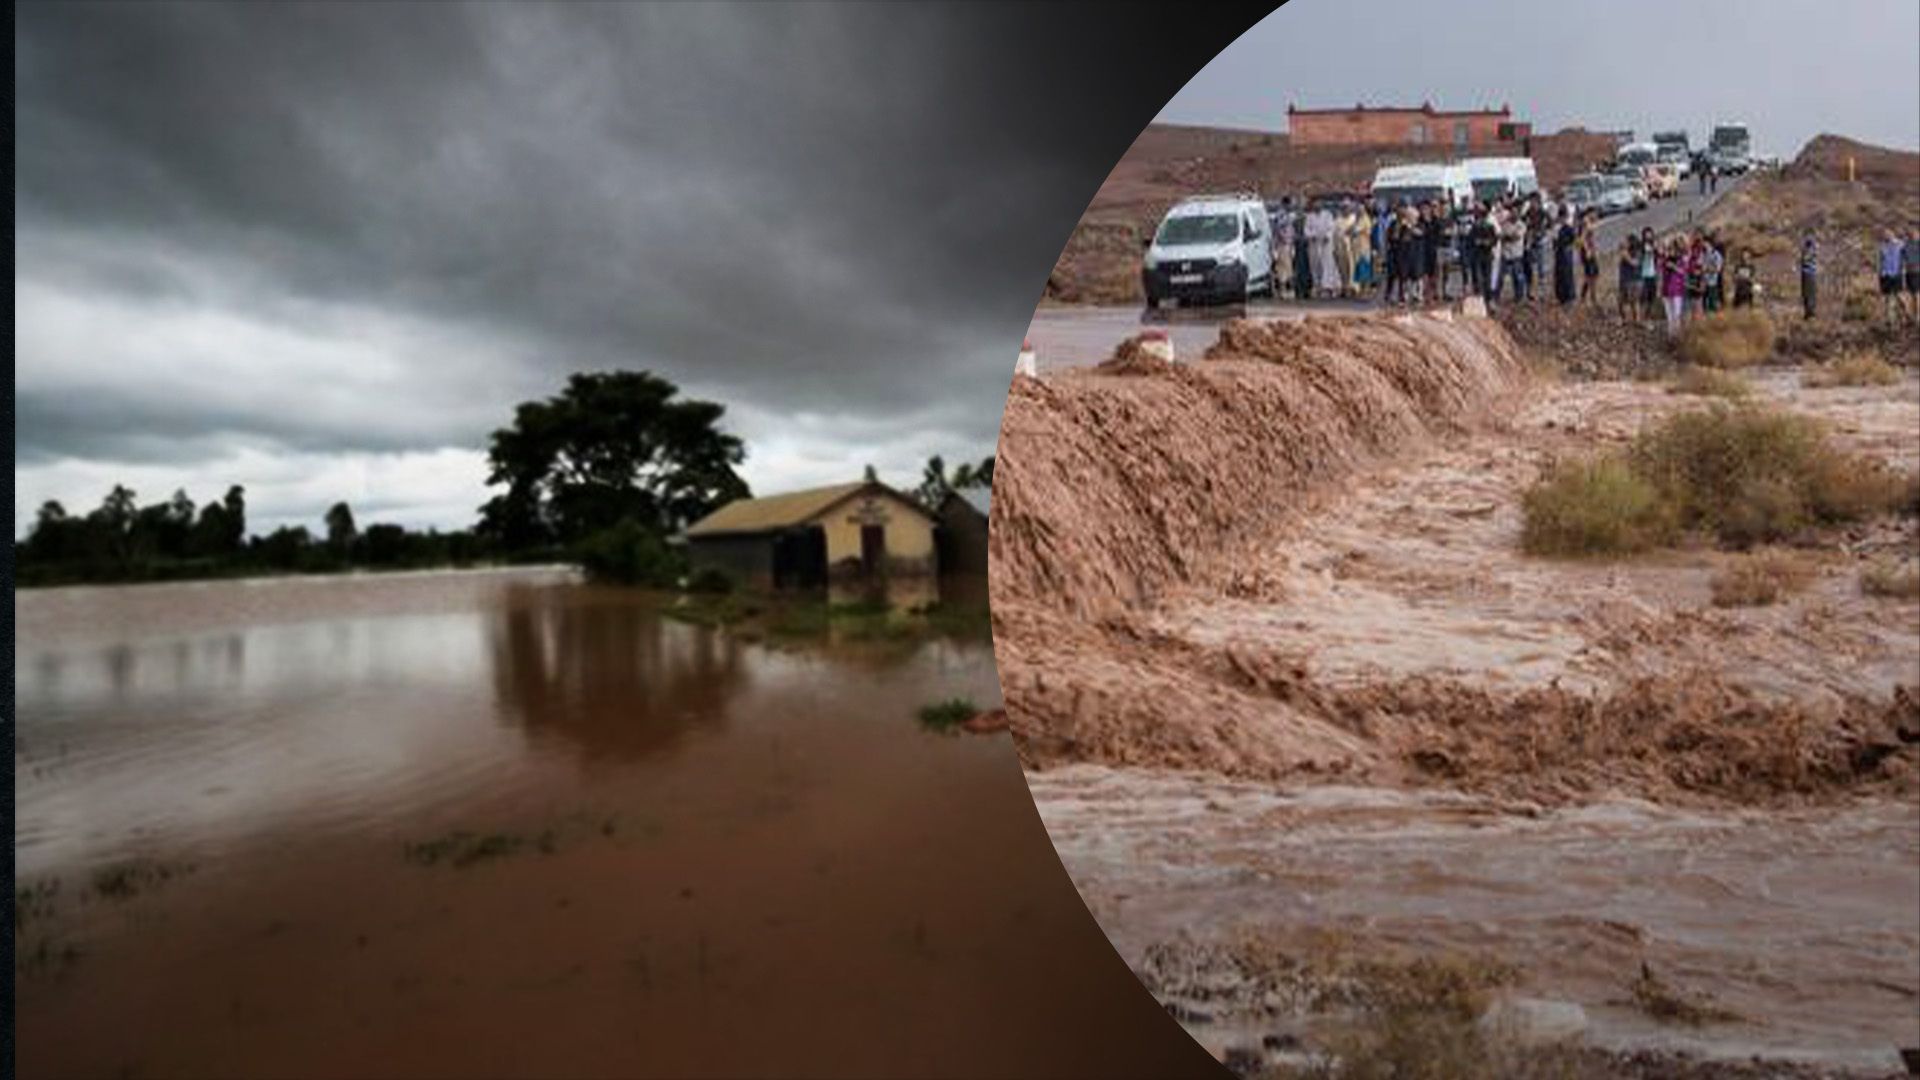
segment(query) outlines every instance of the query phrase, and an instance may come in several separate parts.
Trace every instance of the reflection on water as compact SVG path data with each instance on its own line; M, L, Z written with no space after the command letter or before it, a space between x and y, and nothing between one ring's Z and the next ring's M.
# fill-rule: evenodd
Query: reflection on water
M1202 1075L1211 1067L1136 985L1086 914L1039 827L1008 741L927 735L913 719L920 704L952 696L998 702L989 642L957 639L774 648L664 617L652 595L583 585L561 571L33 591L18 595L15 875L40 898L21 930L19 1057L23 1074L258 1075L760 1075L788 1073L796 1061L823 1075L1029 1074ZM978 1023L1005 1039L970 1038Z
M723 723L729 701L750 678L746 646L728 636L648 614L641 617L618 595L572 589L557 596L550 591L515 586L487 630L490 666L502 713L535 734L551 733L573 739L593 755L635 756L666 750L694 729Z

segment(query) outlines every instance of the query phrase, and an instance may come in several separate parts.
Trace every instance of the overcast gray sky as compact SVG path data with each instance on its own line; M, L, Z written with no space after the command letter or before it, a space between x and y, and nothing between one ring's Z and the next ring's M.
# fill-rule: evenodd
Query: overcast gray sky
M1170 102L1161 120L1284 131L1286 105L1333 106L1431 101L1439 108L1509 105L1543 132L1576 125L1599 129L1632 128L1642 136L1672 127L1688 127L1699 141L1716 118L1743 118L1754 131L1756 150L1790 156L1810 137L1826 131L1905 149L1920 145L1920 1L1901 0L1616 0L1581 4L1530 0L1290 0L1220 54Z
M345 497L362 521L465 527L485 497L483 447L517 402L554 393L573 370L646 367L729 407L728 425L748 442L747 480L760 492L849 480L872 462L886 478L911 484L928 454L973 459L992 452L1016 348L1053 257L1114 155L1195 65L1194 48L1128 111L1125 125L1087 123L1115 95L1097 79L1058 79L1060 46L1089 33L1077 15L1000 6L205 4L23 4L16 17L16 536L48 497L84 513L116 482L155 502L182 485L202 503L244 483L255 532L293 521L316 528L326 505ZM1144 53L1171 46L1112 19Z

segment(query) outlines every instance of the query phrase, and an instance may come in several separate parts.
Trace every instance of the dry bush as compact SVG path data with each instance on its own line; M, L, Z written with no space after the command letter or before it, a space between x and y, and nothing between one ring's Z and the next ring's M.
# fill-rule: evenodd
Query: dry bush
M1875 563L1862 571L1859 578L1861 591L1870 596L1903 599L1920 599L1920 565L1902 565L1896 561L1888 560Z
M1843 453L1829 444L1822 426L1812 418L1766 408L1717 406L1711 409L1678 414L1637 436L1628 453L1632 472L1658 491L1681 527L1710 533L1722 544L1736 549L1781 539L1811 525L1853 521L1901 508L1910 481L1881 462Z
M1600 556L1638 553L1668 542L1674 535L1675 517L1657 488L1636 474L1626 461L1612 457L1592 460L1556 463L1523 497L1522 549L1532 554L1555 556Z
M1832 362L1804 369L1801 383L1808 388L1857 387L1892 385L1900 380L1900 371L1874 351L1857 351Z
M1727 311L1695 318L1684 326L1677 343L1679 355L1685 362L1719 368L1739 368L1758 363L1772 354L1778 335L1771 318L1757 307Z
M1845 282L1841 290L1841 319L1852 322L1870 322L1881 314L1882 301L1878 291L1878 279L1869 275L1856 275Z
M1785 596L1803 590L1813 577L1813 567L1802 557L1790 552L1774 550L1742 556L1721 570L1710 581L1713 605L1720 607L1746 607L1771 605Z
M1730 400L1741 400L1752 394L1752 385L1745 379L1732 373L1713 368L1694 366L1688 366L1669 384L1669 393L1684 395L1714 397Z

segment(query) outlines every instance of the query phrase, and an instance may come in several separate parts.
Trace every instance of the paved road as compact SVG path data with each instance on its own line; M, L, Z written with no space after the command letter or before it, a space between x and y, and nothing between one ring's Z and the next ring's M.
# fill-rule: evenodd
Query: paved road
M1095 364L1107 358L1118 343L1142 328L1143 310L1138 306L1046 306L1035 311L1028 333L1042 371ZM1219 324L1237 315L1273 319L1298 319L1365 311L1377 306L1373 301L1257 301L1246 308L1184 309L1155 324L1168 328L1178 359L1196 358L1217 339ZM1723 179L1716 194L1701 196L1692 180L1683 181L1680 195L1652 203L1647 209L1604 220L1595 234L1603 256L1611 253L1625 235L1649 226L1659 233L1686 226L1719 198L1737 188L1744 178ZM1613 268L1603 264L1603 275Z

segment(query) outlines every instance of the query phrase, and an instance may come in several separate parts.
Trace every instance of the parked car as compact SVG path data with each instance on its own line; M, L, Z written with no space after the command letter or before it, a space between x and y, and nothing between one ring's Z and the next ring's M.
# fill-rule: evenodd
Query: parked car
M1576 175L1569 179L1562 193L1562 201L1580 214L1591 210L1607 213L1603 205L1602 176L1591 172Z
M1644 167L1643 175L1648 185L1650 195L1655 198L1666 198L1676 196L1679 192L1680 171L1676 164L1663 161Z
M1608 174L1620 179L1627 184L1632 194L1633 209L1645 209L1649 204L1651 196L1640 166L1634 165L1618 165Z
M1599 208L1604 217L1635 210L1645 205L1645 201L1636 193L1634 181L1628 177L1617 173L1609 173L1600 177L1600 186Z
M1181 201L1167 212L1147 246L1142 265L1142 283L1149 309L1167 302L1243 302L1254 296L1271 296L1274 288L1272 234L1266 205L1254 194L1199 195Z

